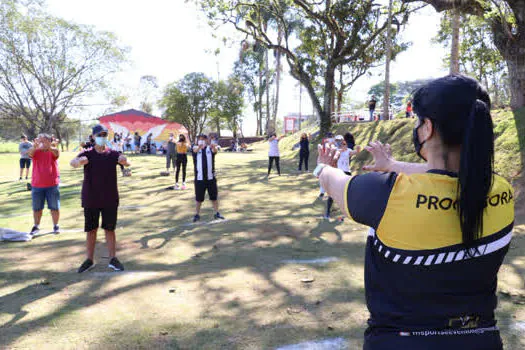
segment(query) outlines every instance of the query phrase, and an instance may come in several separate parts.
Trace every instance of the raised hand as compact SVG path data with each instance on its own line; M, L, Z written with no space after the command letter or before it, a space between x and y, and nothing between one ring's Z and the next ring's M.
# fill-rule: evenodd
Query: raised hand
M392 156L391 147L389 144L384 145L379 141L372 142L364 149L372 154L374 163L363 167L363 170L370 171L386 172L391 171L392 165L395 161Z
M340 153L335 146L332 145L327 147L323 147L322 145L318 145L318 158L317 160L318 164L324 164L332 166L336 166Z
M79 164L80 165L85 165L89 163L89 161L87 157L86 156L82 156L78 158Z
M128 165L127 158L125 155L121 154L118 159L118 163L124 165Z

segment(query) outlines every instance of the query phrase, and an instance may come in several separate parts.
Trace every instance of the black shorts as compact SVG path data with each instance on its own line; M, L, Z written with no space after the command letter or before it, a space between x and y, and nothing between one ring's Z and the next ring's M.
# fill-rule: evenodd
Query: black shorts
M218 190L216 178L212 180L202 181L195 181L195 191L196 201L199 202L203 202L204 200L206 191L208 191L209 199L213 201L217 200L218 196Z
M20 169L26 168L30 168L31 164L31 159L27 159L21 158L20 161Z
M85 224L84 231L89 232L98 228L99 226L99 222L100 214L102 214L102 229L110 231L114 231L116 227L118 207L112 208L84 208Z

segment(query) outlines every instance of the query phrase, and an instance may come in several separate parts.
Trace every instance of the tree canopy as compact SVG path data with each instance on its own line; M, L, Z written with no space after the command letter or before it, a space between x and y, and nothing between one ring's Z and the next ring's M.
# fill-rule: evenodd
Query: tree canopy
M383 33L387 26L386 9L371 0L358 0L340 1L282 0L278 1L268 0L196 0L214 25L231 24L242 34L283 55L289 66L291 75L305 87L321 119L321 132L327 132L331 125L331 114L334 108L335 74L337 69L351 64L357 66L379 62L384 56L385 39ZM397 2L394 14L396 28L395 35L399 32L400 25L406 23L408 16L415 8ZM397 51L402 50L404 46L394 41Z
M26 10L21 9L17 1L3 1L0 6L0 117L10 119L20 124L21 128L31 135L44 131L60 134L60 125L70 110L81 106L84 98L105 88L109 76L120 69L121 64L125 61L126 48L122 47L112 33L97 31L89 26L75 24L45 13L38 3L27 5Z

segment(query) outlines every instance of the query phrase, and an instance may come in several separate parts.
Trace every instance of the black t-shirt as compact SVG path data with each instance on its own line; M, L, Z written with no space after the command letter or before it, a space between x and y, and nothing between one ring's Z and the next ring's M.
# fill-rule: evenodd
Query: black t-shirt
M300 142L300 151L304 153L310 152L309 151L309 143L308 139L301 139Z
M369 110L375 110L377 101L375 99L371 99L373 100L370 100L368 106L369 104Z
M483 219L483 236L475 243L479 251L470 258L462 244L462 236L457 207L457 178L455 174L436 170L421 174L370 173L353 177L347 187L345 208L354 220L370 227L366 245L365 262L365 285L367 305L370 312L369 325L377 330L394 331L414 331L424 329L456 328L468 315L477 318L476 327L490 327L495 325L494 312L497 302L496 292L498 271L507 252L511 238L514 218L514 206L512 186L497 174L487 200L487 206Z
M117 173L116 166L118 163L119 153L113 150L107 149L102 153L97 152L94 147L79 154L77 157L87 156L89 163L84 166L84 179L82 187L81 198L83 208L114 208L119 206L119 198L117 182Z

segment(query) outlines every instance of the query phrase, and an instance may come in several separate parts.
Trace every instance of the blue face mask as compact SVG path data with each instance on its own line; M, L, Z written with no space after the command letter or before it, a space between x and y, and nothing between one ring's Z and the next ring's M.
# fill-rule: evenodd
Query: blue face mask
M96 144L100 146L105 146L107 142L107 137L105 137L97 136L95 139Z

